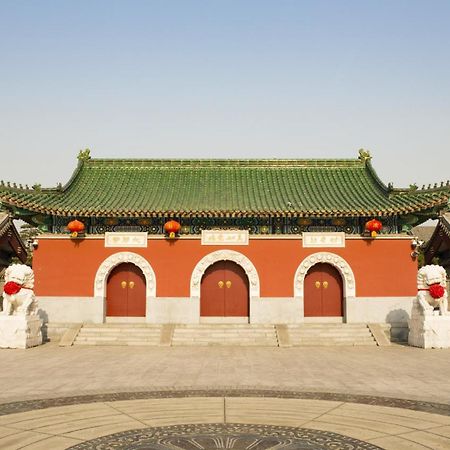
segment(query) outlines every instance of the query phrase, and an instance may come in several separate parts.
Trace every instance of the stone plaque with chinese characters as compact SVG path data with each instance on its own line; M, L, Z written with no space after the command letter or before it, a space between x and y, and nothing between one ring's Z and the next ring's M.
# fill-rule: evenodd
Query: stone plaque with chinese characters
M105 232L105 247L136 247L147 248L148 236L147 232Z
M345 232L303 232L302 237L303 247L345 247Z
M201 239L202 245L248 245L249 239L249 234L248 230L202 230Z

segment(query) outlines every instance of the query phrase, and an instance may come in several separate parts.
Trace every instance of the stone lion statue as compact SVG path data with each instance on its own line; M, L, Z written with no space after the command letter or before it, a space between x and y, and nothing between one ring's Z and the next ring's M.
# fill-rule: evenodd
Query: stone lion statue
M28 266L20 264L13 264L5 270L5 282L3 296L3 315L36 315L37 311L37 304L33 290L34 286L34 271Z
M418 273L417 279L418 291L417 298L418 302L422 308L425 315L430 315L435 308L439 308L440 315L448 315L448 294L446 290L446 272L443 267L436 265L428 265L421 268Z

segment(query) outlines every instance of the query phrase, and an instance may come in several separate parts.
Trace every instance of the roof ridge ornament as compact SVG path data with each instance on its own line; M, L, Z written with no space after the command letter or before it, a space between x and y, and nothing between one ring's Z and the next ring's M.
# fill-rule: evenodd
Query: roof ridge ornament
M87 161L91 159L90 153L90 149L88 148L84 149L86 150L80 150L77 159L81 162L83 162Z
M359 159L363 162L371 161L372 157L369 150L366 150L362 148L360 149L359 150Z

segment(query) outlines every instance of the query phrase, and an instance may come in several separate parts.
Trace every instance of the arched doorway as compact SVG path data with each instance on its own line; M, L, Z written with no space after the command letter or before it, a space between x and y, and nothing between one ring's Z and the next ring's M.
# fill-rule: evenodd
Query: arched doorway
M322 263L317 263L310 268L306 275L304 283L304 317L343 317L343 283L342 278L338 270L330 264Z
M208 267L205 271L201 281L200 304L200 317L249 317L249 283L248 278L243 268L232 261L227 260L217 262Z
M112 269L108 277L106 292L106 317L145 317L146 313L146 283L144 275L141 269L134 264L126 262L118 265Z

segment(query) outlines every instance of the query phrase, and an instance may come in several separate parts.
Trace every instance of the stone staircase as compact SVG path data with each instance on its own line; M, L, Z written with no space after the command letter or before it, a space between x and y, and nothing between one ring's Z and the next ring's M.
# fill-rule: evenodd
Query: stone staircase
M134 345L149 346L254 346L277 347L306 346L343 346L384 345L380 330L376 331L374 325L360 324L325 323L312 323L293 325L253 324L193 324L163 325L131 323L107 323L105 324L85 324L71 330L61 339L60 345L79 345L130 346Z
M258 324L201 324L197 325L178 325L175 327L171 346L231 346L235 345L240 346L261 346L278 347L278 342L276 330L274 325Z
M296 325L287 325L287 331L291 346L360 346L367 345L376 346L377 342L374 337L368 325L363 323L362 324L324 323L307 323Z
M164 325L136 324L137 323L112 324L104 323L106 324L84 324L77 335L74 341L74 345L115 346L137 345L146 346L157 346L161 345L161 339Z

